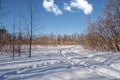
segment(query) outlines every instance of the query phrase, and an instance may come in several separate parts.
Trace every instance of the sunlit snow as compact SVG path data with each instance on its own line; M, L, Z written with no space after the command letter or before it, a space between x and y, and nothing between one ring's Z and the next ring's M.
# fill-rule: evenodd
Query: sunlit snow
M12 54L5 53L1 55L0 56L0 80L120 80L120 53L110 52L99 52L86 50L84 49L80 46L70 45L72 46L33 46L32 51L32 56L31 60L28 56L28 52L26 52L22 53L21 58L17 57L17 53L15 59L16 60L12 60Z

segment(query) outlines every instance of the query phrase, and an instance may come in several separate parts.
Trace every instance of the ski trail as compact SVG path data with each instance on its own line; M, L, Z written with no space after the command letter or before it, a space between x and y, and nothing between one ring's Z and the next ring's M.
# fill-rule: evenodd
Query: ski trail
M33 52L34 53L32 58L30 59L26 59L26 57L22 58L16 59L16 61L10 60L8 59L11 59L4 55L4 57L3 59L2 56L1 54L0 58L0 80L120 80L120 55L107 52L107 53L105 52L87 51L78 46L76 46L72 45L74 46L70 46L64 47L66 46L52 47L46 47L42 48L37 47L37 50L35 46L35 48ZM7 59L4 59L4 58L8 58Z
M102 67L96 67L95 69L98 74L111 77L113 78L117 78L120 79L120 72L115 71L111 69Z

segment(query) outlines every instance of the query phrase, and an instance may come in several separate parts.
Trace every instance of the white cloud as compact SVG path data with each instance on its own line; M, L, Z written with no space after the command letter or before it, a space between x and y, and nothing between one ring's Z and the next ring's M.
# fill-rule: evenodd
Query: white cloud
M45 11L52 12L57 15L61 15L62 13L62 12L58 7L55 3L54 5L54 0L44 0L43 3L43 7L47 10Z
M93 9L92 5L87 2L87 0L73 0L71 1L69 7L66 3L64 6L64 9L68 11L71 11L71 8L77 8L81 10L84 10L82 11L86 14L90 14L91 13Z
M67 5L69 4L64 3L64 9L71 12L72 10L71 11L71 6Z

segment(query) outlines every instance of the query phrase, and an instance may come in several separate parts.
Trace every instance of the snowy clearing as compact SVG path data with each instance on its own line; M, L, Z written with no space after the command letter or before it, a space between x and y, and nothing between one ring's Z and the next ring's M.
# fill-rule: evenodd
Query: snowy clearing
M72 45L70 46L51 46L47 47L39 46L33 47L32 57L33 58L29 59L27 53L22 55L19 59L19 57L15 57L15 60L12 60L11 56L13 55L7 54L0 55L0 80L120 80L120 54L118 51L117 53L111 52L103 52L89 51L84 49L80 46L76 46Z

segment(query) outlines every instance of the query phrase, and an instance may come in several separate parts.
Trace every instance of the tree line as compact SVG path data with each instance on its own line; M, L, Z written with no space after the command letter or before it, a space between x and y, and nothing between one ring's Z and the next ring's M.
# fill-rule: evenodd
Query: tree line
M31 43L33 45L79 45L80 43L81 34L76 33L72 34L62 34L64 35L51 33L49 34L42 34L34 36ZM4 38L1 43L3 46L6 45L12 45L13 41L14 43L14 45L20 45L18 44L25 45L29 45L29 37L22 33L17 33L11 34L8 32L5 33L1 36Z
M118 0L108 0L104 9L102 16L99 16L97 20L98 21L93 21L89 18L87 22L87 28L86 33L81 36L81 41L83 46L88 49L102 51L120 51L120 1Z

